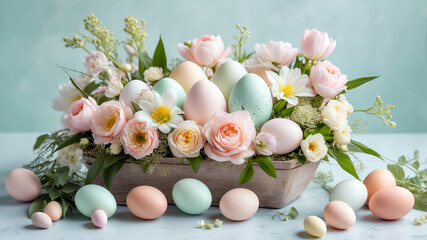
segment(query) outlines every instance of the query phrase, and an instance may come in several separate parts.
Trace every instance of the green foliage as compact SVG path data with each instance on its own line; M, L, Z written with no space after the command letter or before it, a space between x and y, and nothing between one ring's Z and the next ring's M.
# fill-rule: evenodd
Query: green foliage
M153 56L152 63L153 66L160 67L163 69L163 72L168 71L167 68L167 59L163 43L162 38L160 37L156 48Z
M250 181L254 174L254 170L252 165L254 161L253 158L250 158L247 163L246 166L242 172L239 178L238 185L239 183L239 185Z
M273 215L272 219L275 219L277 217L279 220L286 221L290 218L291 219L296 219L299 215L299 213L296 208L292 207L291 207L289 211L286 214L286 211L281 212L277 212Z
M103 170L103 176L105 185L108 190L111 188L115 175L119 172L125 162L126 162L127 158L128 157L123 157L125 158L120 158L116 161L110 165Z
M101 87L101 82L95 81L93 81L89 83L83 90L87 95L91 95L93 91L97 89L100 85Z
M334 149L335 148L330 147L328 151L329 156L335 159L343 170L355 177L356 179L360 180L360 179L356 171L353 163L348 155L344 153Z
M85 184L89 184L93 182L93 181L98 175L102 170L102 168L104 164L104 162L107 156L107 154L105 150L103 150L96 159L91 165L88 171L87 176L85 182Z
M83 97L87 98L90 96L82 90L74 81L70 76L69 78L75 88L81 93Z
M332 188L332 186L328 185L332 182L333 182L334 177L332 171L324 172L320 171L317 171L315 177L312 179L316 182L320 184L323 188L329 192L331 192Z
M197 156L199 157L191 158L187 158L187 159L189 162L191 167L196 174L197 174L198 170L199 170L203 159L202 155Z
M152 66L152 59L151 59L146 51L141 51L139 55L139 65L138 63L139 70L138 70L141 77L145 76L143 74L145 70Z
M348 81L346 85L347 87L347 91L358 87L377 78L381 76L379 75L380 76L365 77L359 78L354 80Z
M139 105L134 102L131 102L133 109L134 107L135 112L141 111L142 110L139 106Z
M28 217L31 218L34 213L37 212L43 211L43 210L47 204L47 201L45 199L39 198L32 202L28 211Z
M349 151L360 152L374 156L378 158L383 159L383 157L378 153L374 150L361 143L354 140L350 140L352 141L347 145L349 150Z
M274 165L273 166L272 159L268 156L259 155L255 157L255 161L264 172L268 175L272 177L277 179L277 177Z
M50 135L46 134L42 134L44 135L40 135L39 138L38 136L36 142L33 147L33 150L37 150L44 142L48 137Z
M80 141L80 139L83 138L87 138L92 136L90 132L87 132L83 133L79 133L72 135L68 137L62 141L58 141L57 144L58 144L54 152L58 151L75 143L81 142Z

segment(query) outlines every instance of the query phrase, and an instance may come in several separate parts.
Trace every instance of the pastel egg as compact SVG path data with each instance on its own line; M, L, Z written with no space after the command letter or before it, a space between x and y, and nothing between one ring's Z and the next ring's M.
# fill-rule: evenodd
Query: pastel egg
M206 211L210 206L212 202L212 197L211 193L209 189L205 184L198 180L190 178L186 178L178 181L174 186L172 192L172 196L175 203L178 208L182 211L188 214L194 214L192 215L200 214Z
M106 212L107 216L110 217L115 213L117 206L116 201L113 195L105 188L101 186L93 184L89 184L82 187L76 192L75 198L75 202L76 206L80 213L89 218L90 218L94 210L100 209Z
M231 91L228 103L228 109L230 113L236 111L245 110L249 112L254 123L256 128L260 128L263 124L269 120L272 114L273 104L271 95L270 90L267 85L262 78L255 74L249 73L241 78L234 86Z
M385 169L376 169L367 175L363 182L364 183L366 187L368 192L368 196L365 204L369 204L370 198L379 190L385 187L397 186L396 185L396 181L392 173L389 171Z
M46 206L44 210L44 214L45 213L50 217L52 221L56 221L60 219L62 215L62 209L61 205L58 202L54 201L50 201Z
M227 101L228 101L231 91L234 86L241 78L242 77L247 74L247 72L245 68L238 62L233 60L229 60L221 65L220 66L215 73L212 79L212 82L216 84L219 88L223 94L226 100Z
M234 221L243 221L248 219L252 217L257 211L259 207L259 200L256 194L252 191L248 189L242 188L237 188L230 190L223 195L220 201L219 206L221 213L228 219Z
M367 198L368 192L366 187L361 181L354 179L350 179L341 182L334 187L330 193L329 199L332 201L336 200L344 202L351 206L354 211L356 211L362 207L365 203Z
M376 192L371 198L369 202L369 208L372 213L376 216L382 219L389 220L395 220L401 218L410 212L413 207L415 202L413 194L408 190L404 188L396 186L392 186L383 188Z
M161 191L156 188L149 186L139 186L134 188L129 192L127 196L126 201L127 206L131 212L131 213L140 218L145 219L155 219L163 215L167 208L167 200L165 196Z
M316 216L309 216L307 217L306 217L303 224L304 226L305 231L311 236L319 238L325 235L327 231L327 228L325 222L320 218Z
M108 221L108 217L104 210L100 210L102 209L98 209L94 211L93 212L91 215L91 220L94 226L99 227L97 228L102 228L106 225Z
M15 199L19 201L25 201L23 202L31 201L35 199L40 196L42 189L41 183L39 179L36 174L31 171L27 169L22 168L18 168L11 171L7 176L5 180L5 187L7 192Z
M303 134L302 130L297 123L291 120L282 118L275 118L277 119L272 119L263 124L260 131L266 133L270 134L274 136L276 141L276 149L275 154L285 154L293 151L299 147L301 142L303 138Z
M35 212L31 217L32 224L38 228L45 229L49 228L52 224L52 221L50 217L46 214L42 212Z
M330 201L326 206L324 210L324 218L327 223L331 226L337 229L345 230L351 227L355 224L356 220L356 216L354 211L353 210L347 203L340 201Z
M262 67L252 67L250 68L246 67L246 69L249 73L253 73L256 74L262 78L270 88L271 84L272 85L270 81L269 82L268 78L266 74L266 71L271 71L271 69L270 68L261 66Z
M187 93L188 93L194 84L200 80L208 80L207 76L201 68L201 67L196 64L193 62L189 61L185 61L174 68L169 77L177 81L182 87L185 91Z
M142 81L140 80L132 80L124 86L120 95L119 100L124 102L126 106L127 106L133 109L131 102L138 103L138 97L139 99L142 92L143 91L149 89L148 85Z
M182 108L186 97L186 93L182 87L181 85L171 78L163 78L155 84L152 90L158 92L161 96L169 89L173 89L175 92L177 96L177 107Z
M202 126L213 116L216 112L221 111L227 112L227 104L223 95L219 88L215 84L208 80L200 80L192 87L187 96L185 100L183 109L185 113L185 118L188 120L193 120L198 124Z

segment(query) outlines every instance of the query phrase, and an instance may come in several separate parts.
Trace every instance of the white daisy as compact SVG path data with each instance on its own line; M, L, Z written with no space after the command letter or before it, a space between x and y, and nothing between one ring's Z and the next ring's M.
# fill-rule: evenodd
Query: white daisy
M148 128L159 128L160 131L166 134L170 132L172 128L176 128L180 124L183 122L183 118L178 114L185 114L180 108L176 107L177 100L177 96L174 90L170 89L164 93L162 97L155 91L152 91L152 101L140 100L139 105L142 110L135 113L134 117L136 120L146 122Z
M62 166L68 166L70 169L70 175L73 173L78 173L82 167L83 163L83 153L82 149L79 148L79 144L73 144L58 151L58 155L56 160L59 165Z
M284 99L288 102L289 106L294 106L298 104L298 96L303 97L314 97L315 94L312 88L306 86L309 82L309 77L305 74L301 75L301 70L297 68L293 69L289 69L286 65L280 69L280 74L278 75L272 71L266 71L267 76L269 81L272 83L271 88L272 95L278 100Z
M58 111L67 112L68 112L70 105L75 101L79 100L82 96L80 92L73 85L70 80L69 82L60 84L58 87L59 96L56 96L52 101L52 108Z

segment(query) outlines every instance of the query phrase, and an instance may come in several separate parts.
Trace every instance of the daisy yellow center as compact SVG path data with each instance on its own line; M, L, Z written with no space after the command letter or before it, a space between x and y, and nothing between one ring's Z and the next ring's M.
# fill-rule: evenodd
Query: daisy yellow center
M308 149L313 152L317 152L316 151L318 147L318 145L313 143L309 143L309 145Z
M105 122L105 125L104 126L107 131L110 131L115 124L116 124L117 120L117 116L115 114L111 115Z
M293 90L293 86L289 84L284 84L283 81L280 85L280 92L283 92L284 94L284 96L292 96L294 94Z
M165 123L169 121L171 119L171 115L170 111L167 107L163 105L156 109L155 109L151 115L154 121L158 123Z
M146 133L139 133L135 135L134 140L137 144L142 144L142 145L146 143L147 141Z

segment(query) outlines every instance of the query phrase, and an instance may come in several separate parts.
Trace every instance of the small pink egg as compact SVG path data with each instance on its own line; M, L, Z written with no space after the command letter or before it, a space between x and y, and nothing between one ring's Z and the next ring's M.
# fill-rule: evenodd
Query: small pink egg
M94 225L99 228L102 228L107 224L108 220L107 214L103 210L99 209L98 209L94 211L91 216L91 220Z
M31 220L34 226L39 227L37 228L45 229L49 228L52 224L52 221L50 217L46 214L42 212L37 212L32 215Z
M375 193L372 197L369 203L369 208L374 215L380 218L387 220L395 220L401 218L410 212L414 205L415 200L413 194L408 190L401 187L393 186L389 187L383 188Z
M337 229L340 229L345 230L351 227L355 224L356 220L356 216L354 211L351 207L351 206L344 202L340 201L330 201L326 206L324 210L324 218L327 223L331 226Z
M35 199L40 196L42 189L41 183L37 176L31 171L27 169L22 168L18 168L11 171L7 176L5 182L5 186L7 191L11 196L17 200L26 202L31 201Z

